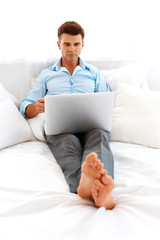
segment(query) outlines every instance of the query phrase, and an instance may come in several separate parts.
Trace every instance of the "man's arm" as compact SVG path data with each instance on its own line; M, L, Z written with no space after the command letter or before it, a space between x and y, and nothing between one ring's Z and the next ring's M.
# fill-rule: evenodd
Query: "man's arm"
M44 98L39 98L37 101L37 102L29 104L26 108L25 113L25 114L27 118L32 118L36 116L37 114L42 113L45 111L44 100Z
M99 69L97 69L96 76L96 92L105 92L110 91L109 87L105 79L103 74L102 73Z
M20 112L21 112L23 116L27 118L31 118L35 116L39 113L44 112L44 99L43 99L46 94L46 86L45 81L47 74L48 69L44 69L38 76L35 81L34 84L33 88L30 90L26 98L24 98L21 104Z

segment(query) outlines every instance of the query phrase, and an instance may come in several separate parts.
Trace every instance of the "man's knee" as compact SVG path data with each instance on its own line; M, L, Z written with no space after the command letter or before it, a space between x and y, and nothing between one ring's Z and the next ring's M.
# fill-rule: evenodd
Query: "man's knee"
M82 147L79 139L73 134L67 133L68 134L63 134L63 136L61 136L61 140L60 138L58 142L57 140L57 147L64 153L62 154L67 154L68 156L68 153L71 157L74 156L81 156L82 154ZM60 146L62 147L59 147Z
M63 138L63 142L67 145L66 146L70 145L68 146L72 146L77 147L75 146L79 147L80 146L80 142L78 138L73 134L67 133L69 134L64 134Z
M89 138L99 138L103 139L103 138L109 141L110 141L110 132L102 129L100 128L93 128L95 129L91 129L91 130L87 132L86 137Z

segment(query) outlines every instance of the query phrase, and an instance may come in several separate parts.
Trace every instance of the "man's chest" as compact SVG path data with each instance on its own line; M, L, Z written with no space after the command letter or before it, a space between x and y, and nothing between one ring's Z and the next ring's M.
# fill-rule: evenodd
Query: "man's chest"
M91 74L87 74L80 72L82 73L73 74L73 75L61 73L54 75L49 76L46 82L47 94L64 94L77 93L81 93L94 92L95 86L95 80Z

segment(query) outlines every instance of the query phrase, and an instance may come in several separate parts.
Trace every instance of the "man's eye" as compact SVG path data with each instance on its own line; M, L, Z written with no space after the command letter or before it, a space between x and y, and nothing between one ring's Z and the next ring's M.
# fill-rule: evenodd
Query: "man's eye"
M70 44L68 43L64 43L65 46L70 46Z
M80 44L81 43L76 43L75 46L79 46Z

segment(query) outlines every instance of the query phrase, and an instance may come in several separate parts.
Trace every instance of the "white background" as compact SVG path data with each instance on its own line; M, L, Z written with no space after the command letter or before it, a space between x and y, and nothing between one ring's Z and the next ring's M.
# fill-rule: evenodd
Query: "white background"
M85 31L85 45L81 56L86 58L121 59L137 59L142 60L155 59L159 61L160 51L160 34L159 25L160 21L159 6L159 1L153 0L93 0L33 0L1 0L0 5L0 60L37 58L52 57L59 57L60 53L57 47L57 29L64 21L73 20L81 24Z

